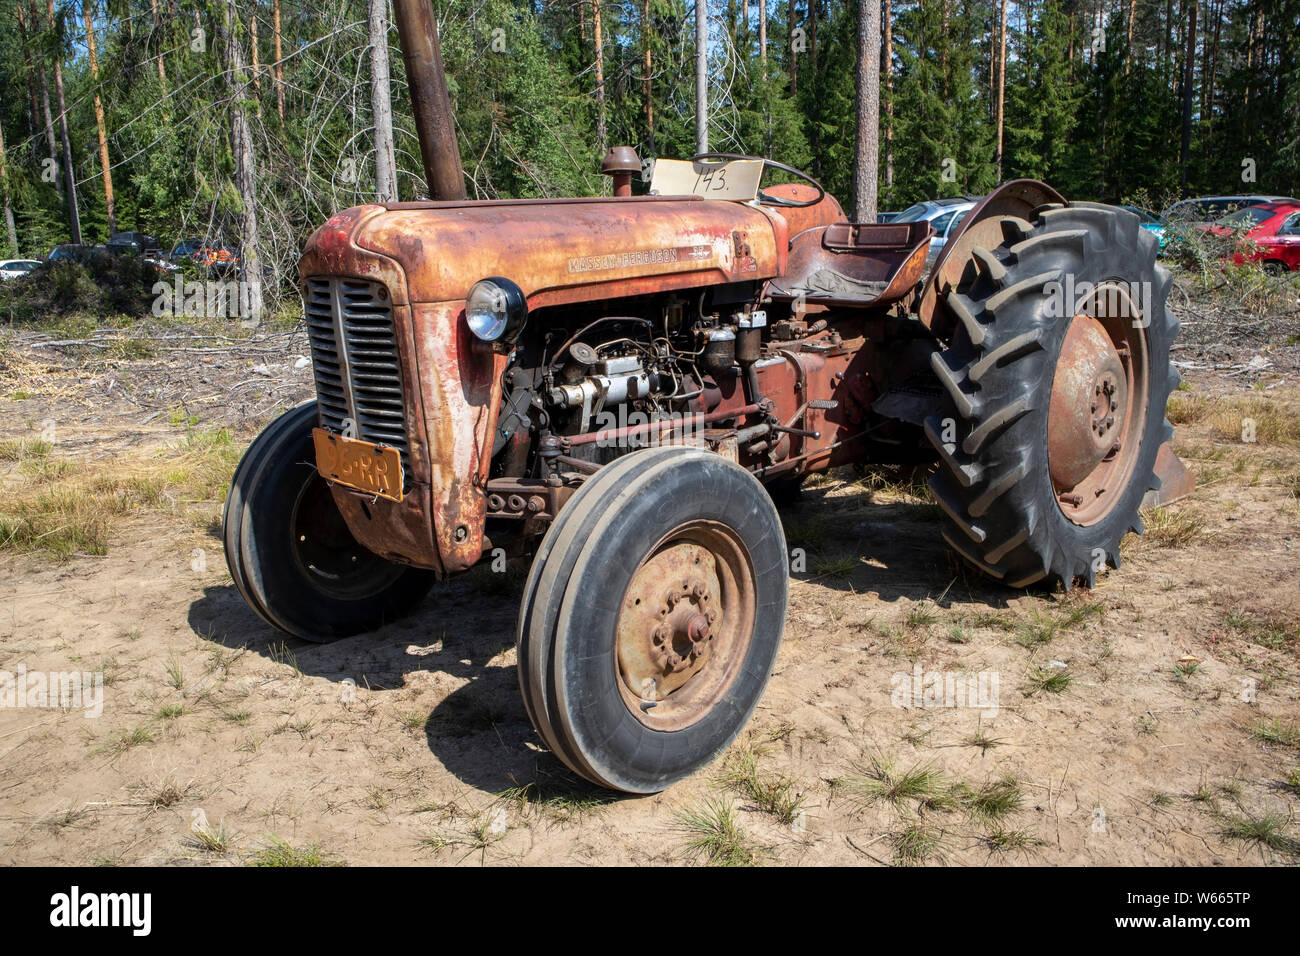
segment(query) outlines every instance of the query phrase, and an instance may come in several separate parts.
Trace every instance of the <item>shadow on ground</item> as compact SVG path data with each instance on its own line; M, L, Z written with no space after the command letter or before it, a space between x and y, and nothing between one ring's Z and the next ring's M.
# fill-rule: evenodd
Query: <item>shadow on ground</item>
M337 682L350 679L374 692L402 688L413 672L441 673L465 681L433 707L425 726L429 749L453 775L468 785L491 792L532 785L530 792L582 793L588 787L542 747L522 705L515 668L496 660L513 645L523 574L494 575L484 565L466 575L437 585L414 615L373 632L327 644L314 644L282 633L266 624L248 607L232 584L209 587L189 608L188 623L197 636L227 648L242 648L273 661L290 661L303 673ZM934 504L872 501L872 493L832 495L833 483L810 487L780 510L790 547L804 548L807 568L793 576L834 592L876 595L882 601L930 599L943 606L958 598L1001 608L1017 593L989 582L960 565L942 540Z

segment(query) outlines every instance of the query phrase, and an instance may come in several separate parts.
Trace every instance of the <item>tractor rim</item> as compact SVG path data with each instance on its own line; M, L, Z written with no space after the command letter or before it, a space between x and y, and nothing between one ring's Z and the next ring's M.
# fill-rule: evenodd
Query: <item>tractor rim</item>
M1112 512L1132 480L1145 429L1149 391L1146 329L1149 319L1126 282L1108 281L1098 285L1071 320L1059 352L1053 381L1048 424L1048 455L1049 471L1058 506L1068 521L1084 526L1096 524Z
M678 731L697 723L727 694L743 665L752 636L756 605L753 570L747 550L731 529L712 521L698 520L679 525L648 550L624 592L616 625L614 665L621 694L630 713L645 726L662 731Z
M313 469L296 496L289 524L290 548L299 571L319 591L330 597L346 600L358 600L372 596L384 590L403 573L404 568L380 557L361 546L352 535L341 512L335 503L328 483Z

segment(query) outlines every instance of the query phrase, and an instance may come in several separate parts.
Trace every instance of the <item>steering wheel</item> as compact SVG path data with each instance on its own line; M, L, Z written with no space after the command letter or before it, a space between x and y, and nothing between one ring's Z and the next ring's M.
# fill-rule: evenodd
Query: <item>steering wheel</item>
M801 208L817 204L827 195L825 189L807 173L789 165L767 158L743 154L712 152L702 152L692 157L692 162L707 162L717 160L750 160L762 162L766 166L793 174L817 189L817 197L806 201L799 201L783 198L769 194L760 189L757 195L758 200L764 204L776 206Z

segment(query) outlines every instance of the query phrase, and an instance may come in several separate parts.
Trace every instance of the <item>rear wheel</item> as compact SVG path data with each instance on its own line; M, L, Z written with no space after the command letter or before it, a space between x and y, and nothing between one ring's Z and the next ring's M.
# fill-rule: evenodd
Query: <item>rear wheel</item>
M576 773L602 786L634 793L657 792L706 765L735 738L755 708L772 668L784 626L787 592L785 541L778 514L761 485L744 470L712 453L669 447L632 453L596 473L567 505L536 558L525 595L519 626L520 679L529 713L543 740Z
M277 419L250 445L237 468L223 515L223 533L227 562L236 586L249 605L272 626L310 641L323 642L371 630L405 615L419 603L434 582L433 572L397 565L366 550L351 535L327 485L315 468L311 430L318 418L315 402L294 409Z
M1169 394L1179 381L1168 356L1179 325L1165 305L1171 274L1154 262L1159 242L1131 213L1112 207L1080 204L1042 207L1027 221L1008 216L1001 222L1004 241L994 249L975 248L962 280L941 298L956 327L950 346L932 356L932 366L951 397L951 413L930 418L925 428L942 461L930 484L948 519L943 536L956 551L981 570L1015 587L1057 577L1067 589L1080 577L1090 586L1106 564L1119 567L1119 540L1129 531L1142 532L1139 510L1146 491L1160 486L1153 469L1159 446L1174 434L1163 414Z

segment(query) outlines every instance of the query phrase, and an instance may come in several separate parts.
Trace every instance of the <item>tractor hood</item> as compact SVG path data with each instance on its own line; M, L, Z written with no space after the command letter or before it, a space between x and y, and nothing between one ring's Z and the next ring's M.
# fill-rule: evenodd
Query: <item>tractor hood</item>
M413 304L462 301L476 280L497 275L514 281L526 294L530 308L742 281L761 281L784 273L790 229L781 214L752 205L687 197L639 197L449 202L424 202L358 206L336 214L311 237L303 253L301 275L352 274L388 270L357 251L366 250L396 262L405 275L405 289L391 289L395 300Z

